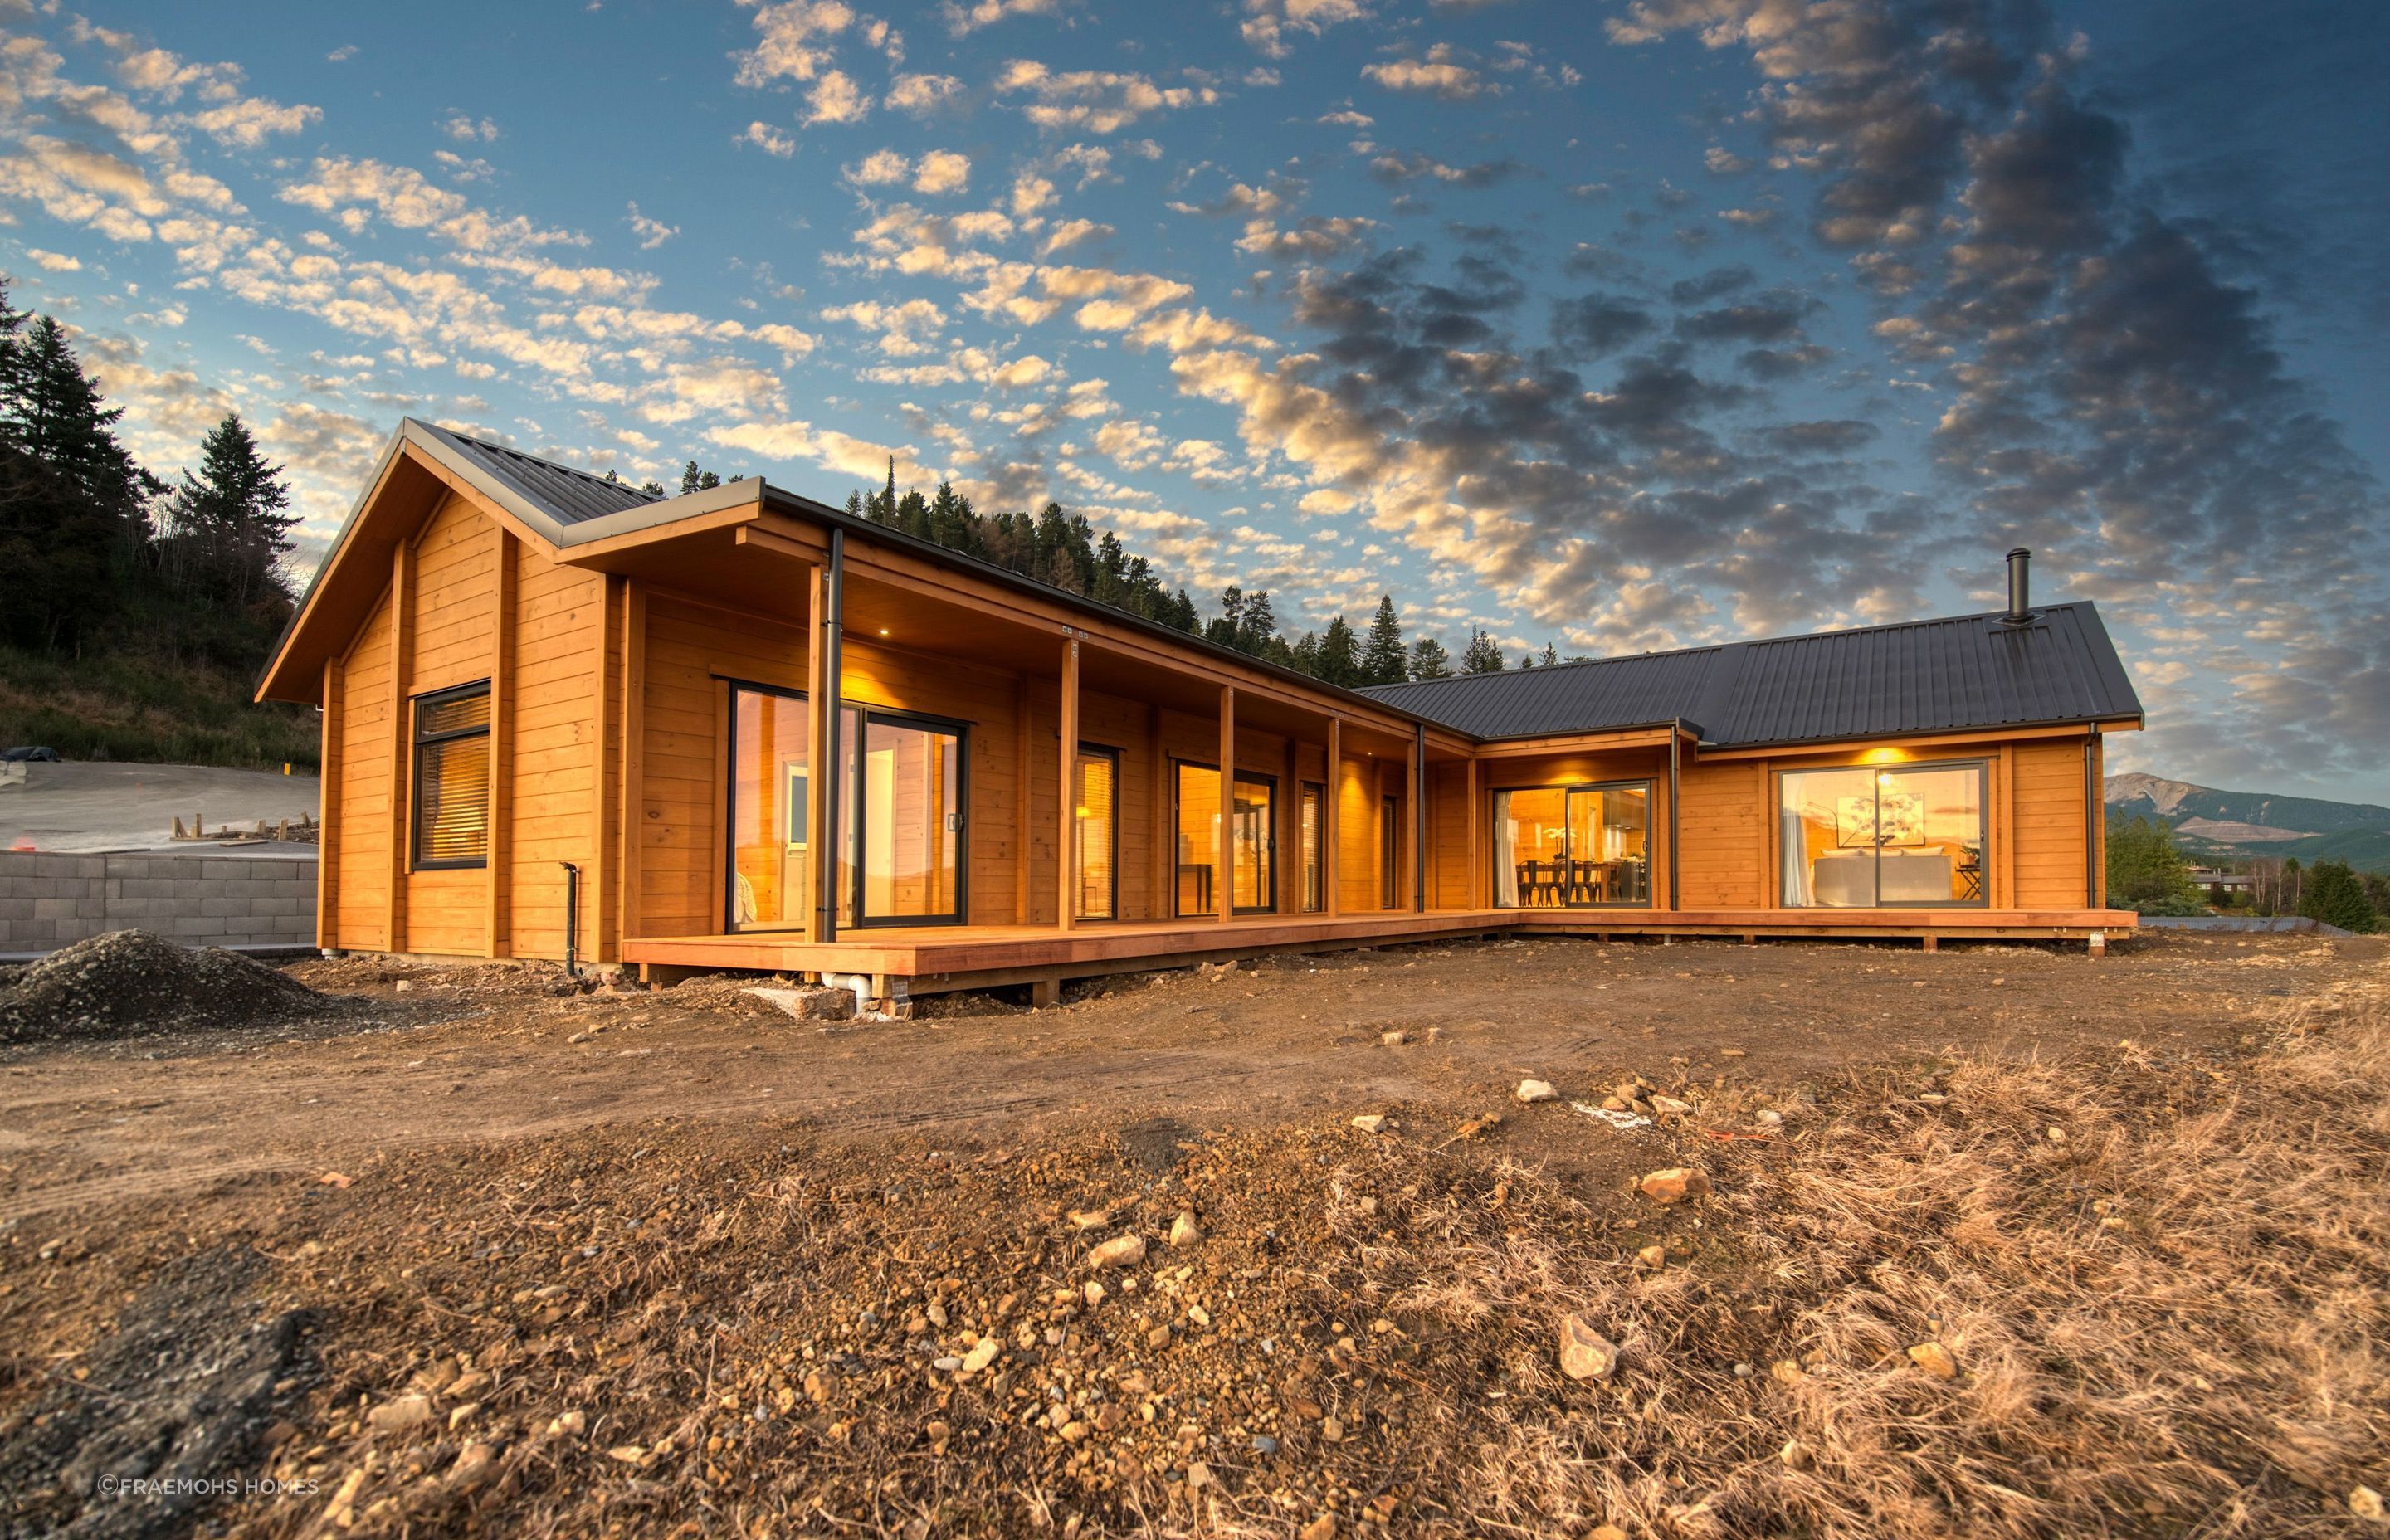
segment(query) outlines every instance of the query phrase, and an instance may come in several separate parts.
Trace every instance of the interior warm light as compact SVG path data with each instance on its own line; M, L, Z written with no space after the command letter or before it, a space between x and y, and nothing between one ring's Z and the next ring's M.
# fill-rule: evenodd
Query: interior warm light
M890 632L888 628L883 627L879 629L879 635L884 637L889 635Z

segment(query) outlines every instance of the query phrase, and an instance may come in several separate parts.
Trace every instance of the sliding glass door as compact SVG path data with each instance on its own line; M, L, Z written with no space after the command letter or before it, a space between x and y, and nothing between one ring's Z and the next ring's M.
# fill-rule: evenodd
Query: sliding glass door
M963 914L963 836L967 801L965 725L850 705L840 712L838 918L842 926L957 923ZM807 701L802 693L755 686L731 686L726 925L728 930L793 930L804 926L815 901L815 867L808 841L806 804L812 763Z
M1176 766L1176 840L1175 913L1182 917L1217 913L1217 874L1221 813L1220 773L1214 766L1178 761ZM1232 908L1239 913L1269 912L1275 908L1275 778L1241 772L1234 776L1229 816L1232 862L1230 874Z
M1649 837L1651 782L1536 787L1497 790L1494 795L1495 903L1500 907L1574 907L1648 906L1651 901Z
M1981 761L1893 767L1864 766L1784 773L1779 778L1780 901L1786 907L1879 907L1981 905L1986 902L1984 854L1987 846L1985 766Z
M869 708L843 706L842 734L853 755L843 769L842 923L855 926L957 923L962 915L965 733L963 725Z

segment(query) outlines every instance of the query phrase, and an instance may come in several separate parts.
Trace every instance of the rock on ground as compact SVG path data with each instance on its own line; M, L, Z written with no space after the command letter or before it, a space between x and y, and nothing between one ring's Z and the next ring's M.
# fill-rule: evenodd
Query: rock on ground
M1572 1314L1561 1320L1560 1334L1560 1364L1563 1372L1574 1380L1607 1380L1616 1367L1619 1349L1581 1315Z

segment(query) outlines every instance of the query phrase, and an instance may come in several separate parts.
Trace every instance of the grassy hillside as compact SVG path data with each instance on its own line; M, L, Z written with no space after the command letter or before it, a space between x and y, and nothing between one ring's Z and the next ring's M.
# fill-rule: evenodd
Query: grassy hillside
M0 746L45 744L68 758L277 768L285 762L314 769L319 758L318 715L311 707L252 704L251 671L152 649L99 651L76 659L0 646Z

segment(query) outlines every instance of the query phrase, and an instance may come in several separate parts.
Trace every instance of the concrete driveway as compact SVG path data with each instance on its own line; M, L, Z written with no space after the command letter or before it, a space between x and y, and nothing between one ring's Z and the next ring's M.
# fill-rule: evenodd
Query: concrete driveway
M318 816L320 789L317 776L186 765L71 762L9 766L0 784L0 850L30 846L41 852L70 853L165 849L199 853L313 854L313 844L254 844L220 851L212 844L172 842L173 818L202 820L210 831L226 826L252 831L258 822Z

